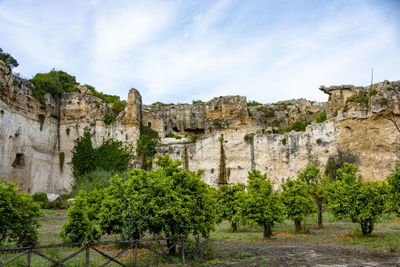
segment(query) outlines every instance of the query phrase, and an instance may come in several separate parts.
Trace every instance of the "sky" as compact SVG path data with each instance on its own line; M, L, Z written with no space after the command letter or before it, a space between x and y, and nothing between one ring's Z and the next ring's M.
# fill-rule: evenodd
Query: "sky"
M119 96L125 100L131 87L138 89L145 104L160 101L166 103L191 103L193 99L207 101L215 97L229 95L240 95L262 103L271 103L283 100L302 98L319 101L326 101L328 96L317 89L322 85L326 86L343 84L368 85L371 81L371 69L374 69L374 82L389 80L400 80L400 0L288 0L284 1L258 0L237 1L233 0L170 0L166 1L100 0L0 0L0 47L17 59L20 65L14 71L29 79L37 73L47 72L54 68L65 71L76 77L78 82L95 86L98 91Z

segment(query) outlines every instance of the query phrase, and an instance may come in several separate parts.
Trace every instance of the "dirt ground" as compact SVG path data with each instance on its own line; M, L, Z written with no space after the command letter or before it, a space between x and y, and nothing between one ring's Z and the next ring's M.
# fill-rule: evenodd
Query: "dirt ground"
M244 242L229 242L218 240L213 240L213 246L218 249L218 254L225 254L225 257L219 257L220 262L216 261L212 261L204 265L221 266L321 266L332 266L336 267L343 266L396 266L398 257L394 255L386 255L362 251L353 248L333 247L327 244L322 244L318 245L310 244L305 240L276 240L269 242L250 243Z
M294 234L292 222L288 221L285 223L276 225L274 238L265 240L262 237L262 229L252 227L240 229L238 233L232 233L230 226L226 221L218 225L215 233L213 233L204 259L200 261L187 261L187 266L299 266L316 266L320 267L327 266L337 267L342 266L396 266L400 255L400 221L391 218L377 224L374 235L366 239L354 234L355 225L350 222L327 222L322 230L312 225L308 226L307 234ZM41 218L42 225L39 230L41 244L54 244L62 242L58 235L67 219L66 210L55 210Z

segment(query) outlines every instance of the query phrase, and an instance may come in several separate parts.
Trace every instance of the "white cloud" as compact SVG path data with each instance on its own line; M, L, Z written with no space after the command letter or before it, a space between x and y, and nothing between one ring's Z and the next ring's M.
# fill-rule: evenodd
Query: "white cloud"
M0 33L7 38L5 47L12 49L22 65L19 69L23 74L48 71L52 66L75 74L80 82L92 84L102 91L119 95L125 98L129 89L134 86L141 91L145 104L157 101L172 102L186 102L196 99L206 100L219 95L246 95L250 99L266 102L303 97L316 100L325 100L326 96L317 90L320 84L327 85L345 83L368 84L371 66L376 70L376 81L386 79L398 79L400 50L397 25L393 24L379 7L370 3L364 4L343 5L336 1L322 7L313 2L307 2L308 10L301 10L302 6L293 7L287 4L278 7L274 1L265 6L264 1L240 3L234 0L202 2L195 4L182 1L156 1L136 2L121 0L109 2L93 0L89 2L70 1L60 2L47 1L44 5L27 1L26 8L11 1L0 2Z

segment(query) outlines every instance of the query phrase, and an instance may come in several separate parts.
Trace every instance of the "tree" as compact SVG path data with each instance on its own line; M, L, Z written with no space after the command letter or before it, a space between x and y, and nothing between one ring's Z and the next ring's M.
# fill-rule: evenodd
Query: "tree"
M54 69L47 73L38 73L30 80L35 86L32 91L34 97L43 103L45 94L50 93L56 100L60 97L63 92L79 92L79 89L73 87L78 84L76 81L75 77L63 71L56 71Z
M273 187L266 174L262 175L259 170L252 170L248 176L248 192L245 200L243 209L245 218L258 224L263 226L264 230L263 234L265 239L272 236L272 229L275 223L276 222L283 222L284 207L280 199L278 194L274 192Z
M385 209L385 204L387 188L386 184L382 182L363 182L360 175L357 175L358 167L353 164L345 163L342 169L337 169L337 181L329 186L328 194L329 198L329 208L337 219L342 219L347 218L351 219L353 223L360 223L361 228L363 235L368 235L374 230L374 224Z
M72 206L68 210L67 214L68 218L68 222L63 225L63 230L59 235L67 242L84 242L96 240L100 239L100 231L93 222L89 220L88 216L87 193L82 190L79 195L75 197Z
M147 134L141 133L137 142L136 150L138 157L142 157L142 168L145 169L151 168L152 164L152 159L156 152L157 139Z
M117 175L110 180L110 186L94 194L91 201L86 201L83 205L87 205L87 215L78 214L85 222L85 216L92 218L93 222L99 225L103 233L114 234L122 234L125 238L132 239L140 238L145 231L155 235L163 235L171 237L192 235L196 237L202 236L208 238L214 227L216 219L216 205L210 186L203 182L198 174L180 168L180 161L172 161L168 155L163 157L158 156L156 164L159 168L157 170L147 171L140 169L133 170L129 173L130 177L124 182ZM99 210L98 202L101 202Z
M30 246L38 243L38 233L37 228L39 227L38 218L40 217L39 208L39 204L35 203L33 199L29 194L21 193L14 183L9 182L2 177L0 180L0 245L7 240L16 242L18 246Z
M281 194L282 200L286 208L286 213L289 219L293 220L295 225L295 231L300 233L301 229L301 223L304 219L304 217L314 212L315 208L313 199L308 190L306 184L298 180L288 179L282 186L283 190Z
M389 186L389 195L388 193L389 200L388 204L389 204L388 210L397 214L397 216L400 216L400 162L399 162L395 164L395 169L391 175L387 177L387 182Z
M329 158L327 164L325 171L325 173L329 178L329 182L334 182L336 179L336 171L344 166L344 163L357 164L359 163L359 155L355 154L348 149L344 151L340 149L338 149L337 154Z
M323 220L322 216L323 212L323 206L326 202L327 198L325 187L328 182L328 177L322 177L321 173L319 168L314 165L313 163L309 163L304 171L300 172L298 176L298 179L306 184L308 192L311 194L318 209L318 226L323 228Z
M72 160L71 160L73 171L75 178L79 177L96 169L107 171L111 171L120 172L128 169L132 149L129 147L124 147L121 141L118 141L111 138L104 140L98 148L94 148L91 139L92 135L87 129L82 136L74 140L74 146L72 150Z
M220 217L229 221L231 224L233 232L237 232L237 224L242 221L243 216L242 215L242 205L245 200L245 188L246 188L244 184L237 184L233 185L223 185L218 189L217 194L217 201L219 213Z
M128 169L130 160L131 153L132 149L129 147L124 147L121 141L115 140L111 138L110 139L104 140L99 147L95 149L96 153L96 162L97 168L107 171L123 171Z
M96 160L96 152L93 147L91 139L92 135L87 129L82 136L77 138L74 142L74 146L72 150L72 160L71 160L73 171L74 176L77 177L89 172L95 170L97 165Z
M19 64L15 58L14 58L8 53L3 52L3 50L4 49L0 48L0 60L1 60L11 67L11 68L18 67Z

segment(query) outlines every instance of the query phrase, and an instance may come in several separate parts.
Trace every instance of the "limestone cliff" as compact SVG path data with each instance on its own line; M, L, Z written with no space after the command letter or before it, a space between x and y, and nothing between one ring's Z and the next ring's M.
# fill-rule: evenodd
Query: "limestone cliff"
M206 102L190 104L165 104L143 105L139 92L134 89L130 90L126 107L111 124L106 124L104 118L111 108L111 104L104 103L83 86L78 88L81 92L63 93L59 100L55 100L48 94L42 104L32 96L33 85L28 81L12 74L8 67L0 61L0 176L15 182L24 190L32 193L40 191L55 193L69 190L73 181L71 166L71 152L76 138L82 135L86 128L94 134L93 143L97 146L106 138L114 138L135 147L142 126L147 126L158 132L161 138L157 149L159 154L168 154L183 161L184 167L190 170L202 170L202 178L211 185L246 182L248 171L254 168L266 173L278 185L290 177L295 177L311 160L324 169L329 157L337 153L337 149L350 149L360 157L360 170L365 179L382 180L390 173L399 157L399 132L396 128L400 107L399 96L400 82L381 82L368 87L342 86L320 87L331 98L327 103L320 103L301 99L248 107L245 97L237 96L218 97ZM141 167L133 154L132 167Z

